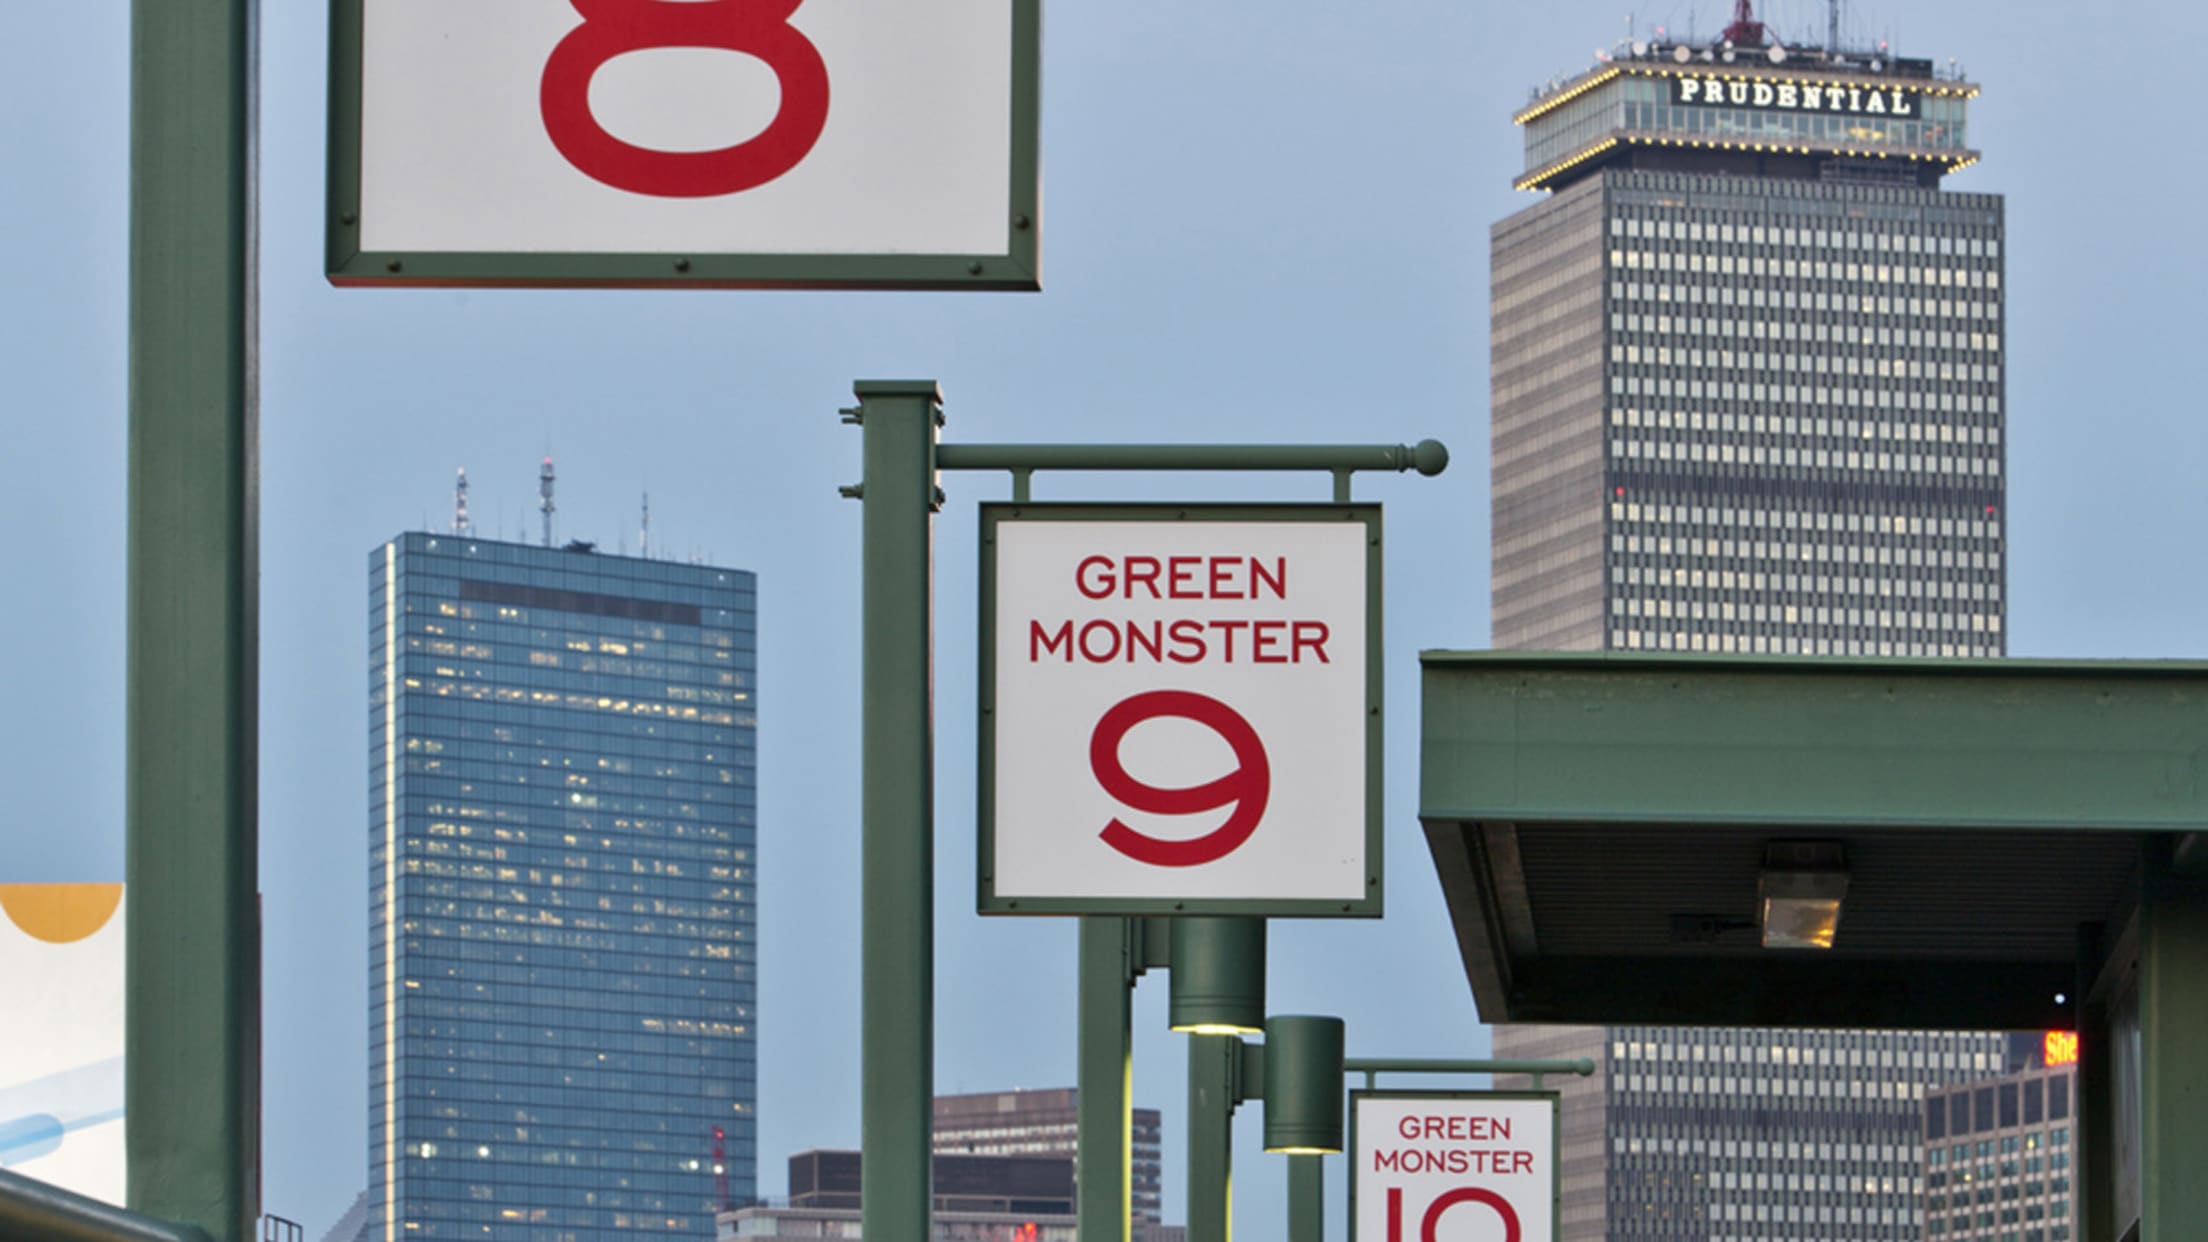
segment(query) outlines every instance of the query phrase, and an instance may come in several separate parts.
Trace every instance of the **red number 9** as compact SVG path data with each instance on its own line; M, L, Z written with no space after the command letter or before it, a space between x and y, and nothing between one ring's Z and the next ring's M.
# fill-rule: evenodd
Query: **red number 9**
M1181 867L1205 864L1226 856L1248 839L1264 816L1270 789L1269 763L1261 740L1247 720L1223 702L1192 692L1163 690L1133 695L1105 712L1092 735L1089 758L1100 786L1121 804L1137 812L1162 815L1190 815L1233 804L1233 812L1221 826L1202 836L1186 840L1168 840L1145 835L1114 817L1100 835L1105 844L1132 859L1156 866ZM1119 744L1135 725L1163 717L1185 718L1212 729L1228 743L1236 756L1237 768L1214 780L1190 788L1162 789L1141 782L1128 774L1119 759Z
M603 184L634 193L677 198L727 195L755 188L791 171L811 150L824 130L830 97L826 68L816 47L787 21L802 0L570 0L584 21L563 38L548 58L541 81L540 108L550 141L575 168ZM780 106L764 131L736 145L707 151L673 152L636 146L608 134L592 112L588 92L593 75L610 59L629 52L663 47L692 47L730 50L754 56L773 69L780 87Z

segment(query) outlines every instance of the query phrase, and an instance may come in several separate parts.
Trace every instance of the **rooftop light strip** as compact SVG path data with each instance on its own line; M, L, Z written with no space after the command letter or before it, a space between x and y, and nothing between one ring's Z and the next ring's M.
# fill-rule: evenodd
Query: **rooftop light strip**
M1812 85L1848 85L1886 90L1904 90L1917 94L1946 98L1975 99L1982 93L1976 84L1920 85L1916 80L1853 74L1825 74L1806 76L1780 72L1756 72L1752 67L1706 64L1691 62L1683 65L1661 66L1611 66L1559 89L1558 93L1540 100L1512 116L1514 124L1525 125L1624 75L1658 78L1712 78Z
M1805 144L1741 142L1668 137L1658 134L1636 133L1610 136L1592 146L1513 181L1514 190L1544 189L1544 182L1622 144L1755 152L1810 156L1821 154L1851 158L1897 159L1929 163L1946 163L1950 173L1978 164L1982 158L1977 152L1945 152L1922 148L1859 149L1821 143Z

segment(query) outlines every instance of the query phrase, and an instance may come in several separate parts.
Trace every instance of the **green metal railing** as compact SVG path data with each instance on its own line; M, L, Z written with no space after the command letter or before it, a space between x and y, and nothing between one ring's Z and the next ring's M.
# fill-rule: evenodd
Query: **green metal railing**
M210 1242L207 1234L197 1227L157 1220L5 1170L0 1170L0 1238L41 1242Z

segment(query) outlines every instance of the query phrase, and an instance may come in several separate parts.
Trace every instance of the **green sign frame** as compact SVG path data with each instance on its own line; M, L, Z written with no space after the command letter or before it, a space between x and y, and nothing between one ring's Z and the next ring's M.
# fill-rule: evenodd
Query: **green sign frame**
M1480 1089L1352 1088L1349 1093L1347 1124L1347 1222L1350 1242L1359 1242L1357 1204L1358 1169L1362 1151L1357 1134L1358 1102L1365 1098L1400 1099L1547 1101L1551 1112L1551 1167L1554 1172L1551 1189L1552 1237L1560 1237L1562 1172L1561 1167L1561 1092L1549 1091Z
M1002 248L982 254L697 253L362 251L360 238L364 0L331 0L325 240L325 275L336 286L570 288L659 288L1039 291L1040 287L1040 108L1041 0L1009 0L1012 10L1010 172Z
M1384 912L1384 695L1382 590L1384 551L1381 505L1370 503L1298 504L1114 504L991 502L979 506L980 600L978 663L977 912L986 915L1095 915L1140 916L1204 915L1380 918ZM1199 522L1362 523L1367 531L1366 585L1364 862L1367 874L1364 895L1357 899L1035 897L999 894L992 869L995 854L996 556L996 533L1001 523L1036 522Z

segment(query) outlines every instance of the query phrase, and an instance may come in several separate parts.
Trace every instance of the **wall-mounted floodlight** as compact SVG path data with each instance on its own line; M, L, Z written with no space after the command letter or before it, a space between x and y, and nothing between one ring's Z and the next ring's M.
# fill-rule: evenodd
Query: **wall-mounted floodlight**
M1779 841L1766 845L1765 863L1759 877L1759 924L1765 949L1832 949L1849 880L1842 844L1829 841Z
M1343 1150L1343 1122L1344 1022L1336 1016L1280 1015L1266 1019L1263 1069L1264 1145L1267 1152L1300 1155L1335 1153Z
M1173 1031L1215 1035L1257 1034L1264 1029L1266 924L1263 918L1227 917L1174 917L1170 923L1169 1026Z

